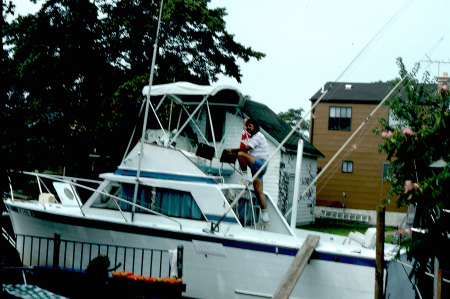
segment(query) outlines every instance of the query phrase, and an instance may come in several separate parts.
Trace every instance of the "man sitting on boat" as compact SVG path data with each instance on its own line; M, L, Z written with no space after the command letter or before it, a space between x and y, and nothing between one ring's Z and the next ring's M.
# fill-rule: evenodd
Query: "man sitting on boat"
M251 137L250 138L247 145L243 147L235 149L227 149L227 151L238 154L237 155L244 179L245 181L247 177L247 167L249 167L253 177L258 170L262 167L269 157L268 145L264 136L260 131L259 121L250 118L246 123L246 128ZM253 181L254 190L260 206L262 210L261 221L262 219L263 224L269 224L269 219L267 209L266 197L263 193L263 176L267 169L267 165Z

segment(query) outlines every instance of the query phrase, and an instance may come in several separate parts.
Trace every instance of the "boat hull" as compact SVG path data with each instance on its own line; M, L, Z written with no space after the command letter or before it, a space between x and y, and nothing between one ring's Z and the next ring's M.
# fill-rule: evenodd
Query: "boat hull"
M187 286L185 297L200 298L270 298L277 288L296 255L298 248L275 246L264 240L253 242L240 240L231 236L225 237L203 232L197 234L178 230L169 230L156 227L145 227L127 223L113 223L84 216L73 216L53 213L43 210L7 205L16 235L23 235L52 238L56 232L65 240L164 250L175 249L180 245L184 246L183 281ZM309 262L293 291L291 298L373 298L375 273L372 260L318 252ZM20 251L24 264L32 266L27 255ZM21 244L18 244L19 251L23 250ZM124 263L131 268L131 262ZM111 261L114 265L119 261Z

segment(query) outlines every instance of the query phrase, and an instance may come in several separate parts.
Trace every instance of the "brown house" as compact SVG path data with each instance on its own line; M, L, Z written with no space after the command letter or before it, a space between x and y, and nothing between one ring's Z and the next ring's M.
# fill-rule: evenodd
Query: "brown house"
M382 143L382 138L373 133L373 128L378 126L377 117L388 119L389 110L387 106L380 107L370 119L366 120L372 112L385 97L391 85L386 83L336 83L313 110L310 129L310 143L325 155L325 159L318 159L318 172L322 170L358 128L361 124L366 123L349 143L327 168L318 180L316 188L316 217L325 217L364 221L372 224L376 224L376 207L384 202L391 185L384 181L385 169L389 165L385 154L378 152L378 144ZM399 224L403 220L406 210L397 207L394 199L386 204L386 224L394 226ZM310 99L313 105L331 84L329 81L325 86Z

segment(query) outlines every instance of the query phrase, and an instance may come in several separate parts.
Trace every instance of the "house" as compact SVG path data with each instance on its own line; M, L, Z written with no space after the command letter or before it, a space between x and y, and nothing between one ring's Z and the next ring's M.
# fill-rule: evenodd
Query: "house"
M318 178L316 189L316 217L348 217L352 216L372 224L376 224L376 206L384 204L386 208L386 225L395 226L401 223L406 213L406 209L397 207L395 201L383 203L391 186L384 179L389 164L385 153L379 153L377 145L382 143L382 138L373 133L373 128L378 126L377 118L381 117L393 121L389 116L389 107L385 106L380 107L368 120L367 118L386 96L391 85L387 83L336 83L314 108L310 128L310 143L324 154L325 158L318 161L319 172L324 168L360 125L365 124L362 128L328 167L324 173ZM315 94L310 99L313 105L333 83L328 82Z

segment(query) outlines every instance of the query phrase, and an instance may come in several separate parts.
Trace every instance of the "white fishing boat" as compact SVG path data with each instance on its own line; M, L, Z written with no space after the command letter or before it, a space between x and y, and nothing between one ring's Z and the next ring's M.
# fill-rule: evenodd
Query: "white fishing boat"
M265 192L270 225L262 225L259 221L260 208L255 201L253 186L236 184L242 177L236 166L235 158L219 157L217 148L223 149L225 145L217 146L214 131L214 122L209 106L216 106L220 109L239 109L245 103L242 95L236 88L228 86L202 86L181 82L159 85L152 85L162 7L162 0L153 54L149 85L143 88L143 95L147 97L142 136L134 148L127 152L115 172L100 174L100 181L30 172L24 172L37 182L37 193L33 200L18 199L11 188L11 197L4 200L10 216L16 238L16 247L25 266L49 266L85 269L89 261L103 254L120 270L131 271L150 276L155 265L162 274L163 253L176 248L183 248L182 279L187 288L183 296L191 298L270 298L279 290L280 284L296 257L309 242L311 231L301 230L289 225L277 207L277 203ZM370 227L365 234L353 233L346 237L316 232L320 239L311 254L304 257L308 262L291 294L290 298L373 298L375 293L376 230ZM169 107L177 103L188 116L183 124L175 129L146 130L149 110L156 115L165 100L171 100ZM389 290L403 272L393 261L399 247L384 243L385 274L387 278L384 288ZM209 125L212 140L209 144L181 135L185 128L191 128L204 139L205 128L192 127L196 122L192 121L204 107L208 114L202 126ZM277 148L281 147L296 129L300 122ZM297 185L293 197L301 198ZM152 96L160 99L158 103L149 101ZM154 261L154 251L160 257Z
M39 193L34 200L20 200L12 196L5 200L16 236L30 236L38 238L52 238L56 234L68 241L165 250L176 248L180 245L184 246L183 281L187 287L184 296L195 298L269 298L273 295L305 240L311 231L291 228L278 209L277 205L267 193L270 226L259 225L259 207L254 201L253 187L234 183L242 176L234 167L234 160L221 160L208 154L202 154L199 145L196 153L174 146L182 127L177 132L156 140L151 132L147 131L147 139L141 141L127 154L114 173L102 173L98 182L67 177L28 172L37 180ZM373 298L375 289L375 229L369 229L365 235L353 234L348 237L319 233L320 239L292 294L291 298ZM195 105L199 107L208 104L226 107L238 107L243 104L242 94L236 89L228 86L198 86L184 82L152 86L150 95L174 101L181 105ZM40 258L33 258L26 248L24 239L17 238L17 247L26 266L37 266ZM144 267L144 258L138 261L130 256L123 266L126 271ZM397 248L392 244L385 244L385 260L388 264L393 259ZM72 248L71 258L75 261L80 253ZM81 198L82 190L91 191L90 197ZM197 111L197 107L190 115L185 125L189 122ZM96 183L98 188L91 188L84 185ZM148 93L148 87L144 87L143 94Z

